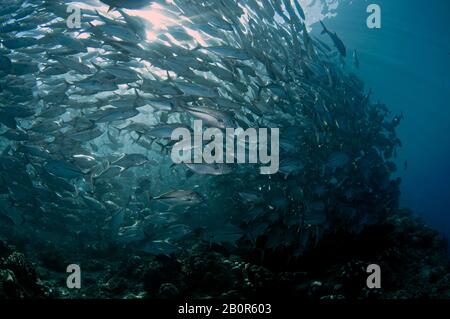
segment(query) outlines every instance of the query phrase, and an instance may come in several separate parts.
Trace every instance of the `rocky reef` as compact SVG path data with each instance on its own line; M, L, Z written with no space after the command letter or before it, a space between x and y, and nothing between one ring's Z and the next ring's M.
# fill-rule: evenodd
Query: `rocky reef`
M50 292L40 281L34 265L25 257L25 255L15 250L15 248L9 245L4 241L0 240L0 299L13 299L36 298L45 298L50 297Z
M435 231L424 224L421 219L404 209L381 223L366 226L361 232L353 233L337 230L328 230L319 243L302 256L294 259L280 251L267 253L263 256L256 254L230 254L223 246L215 245L197 244L189 251L176 256L152 256L138 255L131 251L117 251L113 254L99 254L99 250L85 250L81 265L83 273L82 289L69 290L65 284L64 253L30 252L27 257L4 241L0 241L0 298L20 299L25 298L115 298L126 299L149 298L165 299L198 298L300 298L304 300L361 299L395 299L428 298L445 299L450 298L450 266L447 250L447 242ZM366 288L367 266L373 263L379 264L382 270L382 289L370 289Z

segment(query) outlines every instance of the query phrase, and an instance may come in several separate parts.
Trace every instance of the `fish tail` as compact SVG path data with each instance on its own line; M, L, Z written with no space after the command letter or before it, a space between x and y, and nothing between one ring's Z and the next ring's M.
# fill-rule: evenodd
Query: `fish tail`
M268 87L268 84L264 85L262 85L258 83L256 83L256 85L258 88L258 96L260 96L261 92Z
M119 136L120 136L124 128L119 128L115 126L110 126L112 127L118 131Z
M92 169L87 173L86 174L84 178L85 182L89 185L89 193L94 194L95 188L95 179L93 169ZM76 198L79 195L78 190L76 190Z
M155 142L157 145L161 147L161 152L164 153L167 151L167 147L163 144L159 142Z
M135 143L140 142L138 141L142 138L143 134L144 133L138 132L135 133L139 136L138 137L134 142Z

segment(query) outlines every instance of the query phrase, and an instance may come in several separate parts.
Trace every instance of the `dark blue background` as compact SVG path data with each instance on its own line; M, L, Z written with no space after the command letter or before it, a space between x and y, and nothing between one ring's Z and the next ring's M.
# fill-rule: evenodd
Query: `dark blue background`
M410 208L425 217L429 224L443 232L450 238L450 0L375 0L369 1L357 0L340 3L337 17L326 20L327 27L338 34L346 44L350 53L355 49L358 49L361 68L357 73L365 82L368 89L372 89L374 98L386 103L392 111L393 115L403 113L405 118L397 132L404 145L398 152L399 174L403 178L402 193L402 205ZM367 29L366 20L369 15L365 10L370 3L380 4L382 12L382 29ZM403 166L404 160L408 160L408 168L404 171ZM315 33L321 29L319 25L313 25Z

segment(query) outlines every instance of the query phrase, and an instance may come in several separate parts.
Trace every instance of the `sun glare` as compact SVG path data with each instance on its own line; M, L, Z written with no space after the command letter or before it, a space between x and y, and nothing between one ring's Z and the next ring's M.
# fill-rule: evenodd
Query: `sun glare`
M140 10L127 10L127 13L134 16L138 16L146 20L150 23L152 27L152 31L163 30L172 25L178 24L179 22L172 18L170 18L164 14L164 9L161 5L154 3L148 8Z
M139 10L132 10L126 9L123 11L132 16L136 16L141 18L145 20L149 23L149 27L146 32L147 40L151 41L156 39L157 35L163 31L167 30L167 28L173 25L179 24L182 20L177 20L169 15L170 14L165 14L165 8L161 5L157 3L152 3L149 7ZM77 6L83 9L96 10L102 14L110 18L120 18L120 14L114 10L108 12L109 7L102 2L98 1L95 5L88 4L81 2L76 2Z

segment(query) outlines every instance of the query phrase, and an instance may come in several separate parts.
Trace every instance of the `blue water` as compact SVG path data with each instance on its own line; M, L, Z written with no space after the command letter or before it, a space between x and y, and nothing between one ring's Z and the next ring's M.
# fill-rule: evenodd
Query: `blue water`
M393 115L403 113L405 117L397 132L404 145L398 152L399 174L403 179L401 204L422 215L428 223L450 237L450 34L450 1L444 0L423 1L419 0L386 0L368 1L358 0L351 3L341 3L337 11L337 16L326 20L327 26L338 33L350 51L357 48L361 66L358 74L365 82L368 89L372 89L374 98L386 103L392 111ZM380 4L382 12L382 29L369 29L366 24L367 17L366 8L369 3ZM407 170L404 169L404 161L408 161ZM320 27L314 24L315 31L319 31Z

